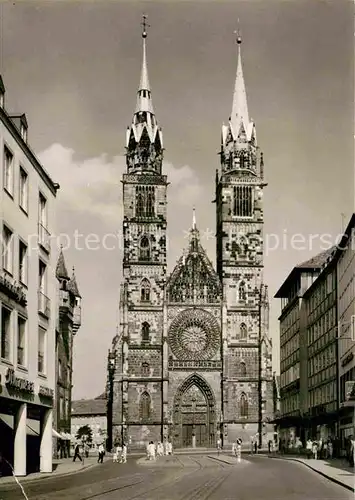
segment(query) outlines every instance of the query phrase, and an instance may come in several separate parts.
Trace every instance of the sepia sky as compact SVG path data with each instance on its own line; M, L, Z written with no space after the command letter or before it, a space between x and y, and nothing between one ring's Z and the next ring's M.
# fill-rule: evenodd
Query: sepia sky
M83 301L82 326L75 339L74 374L74 398L95 397L104 391L107 352L116 328L119 284L121 277L121 177L124 170L125 133L134 112L142 55L141 14L146 12L150 26L147 44L148 67L156 116L163 129L165 152L165 172L169 176L168 245L170 271L187 242L184 231L190 228L194 204L203 244L214 263L215 251L214 228L215 224L214 187L215 170L218 166L221 124L230 116L236 67L235 31L238 17L243 38L242 55L250 115L256 123L258 143L264 153L267 187L265 191L265 235L267 239L264 276L272 297L293 266L330 245L341 231L341 213L345 213L345 226L354 208L353 107L353 1L339 0L326 2L294 0L162 2L110 1L60 1L0 3L1 47L0 67L6 89L6 107L9 112L26 112L29 124L29 141L54 180L59 183L57 227L49 230L62 238L68 270L74 265ZM274 369L278 371L278 328L279 300L271 299L271 333L274 345ZM98 234L99 244L91 237L85 242L90 233Z

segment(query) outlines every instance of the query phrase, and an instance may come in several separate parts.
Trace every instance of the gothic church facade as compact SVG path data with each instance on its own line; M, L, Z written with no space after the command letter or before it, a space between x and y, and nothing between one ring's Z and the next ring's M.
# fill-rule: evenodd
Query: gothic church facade
M126 172L122 178L124 207L123 226L124 241L122 281L120 295L118 333L113 340L112 351L115 355L112 410L113 442L125 440L132 446L143 446L149 441L172 440L174 447L214 447L219 436L227 446L239 436L247 444L260 430L268 440L273 427L268 423L273 411L271 347L268 329L269 307L267 289L263 282L263 189L266 185L263 176L263 158L257 145L255 125L249 118L240 51L241 39L237 38L238 60L232 111L228 125L222 127L220 166L217 171L215 188L217 269L215 270L201 244L195 220L192 225L188 247L183 252L171 274L167 275L167 193L168 179L163 170L163 137L154 112L146 58L146 31L143 35L143 62L135 112L126 137Z

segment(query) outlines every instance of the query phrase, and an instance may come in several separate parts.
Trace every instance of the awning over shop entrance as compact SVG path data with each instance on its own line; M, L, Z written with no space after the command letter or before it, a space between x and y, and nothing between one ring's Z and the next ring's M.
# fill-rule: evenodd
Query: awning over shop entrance
M53 437L61 439L63 439L62 435L58 433L55 429L52 429L52 433Z
M40 422L32 419L27 419L26 424L26 431L27 435L32 436L39 436L40 434ZM0 413L0 417L1 421L7 425L7 426L13 430L14 430L15 426L15 422L14 417L13 415L4 414Z

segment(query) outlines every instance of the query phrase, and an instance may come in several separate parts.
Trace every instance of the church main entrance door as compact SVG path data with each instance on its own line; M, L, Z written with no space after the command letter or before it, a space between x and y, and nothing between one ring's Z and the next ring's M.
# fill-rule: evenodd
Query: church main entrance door
M211 392L206 394L200 377L195 376L190 381L182 386L175 397L174 420L174 447L205 447L214 446L215 427L214 414L215 416L214 405L214 401Z
M190 425L192 424L183 424L183 434L182 438L183 442L183 447L193 447L193 436L195 436L195 447L208 447L208 443L207 426L204 424Z

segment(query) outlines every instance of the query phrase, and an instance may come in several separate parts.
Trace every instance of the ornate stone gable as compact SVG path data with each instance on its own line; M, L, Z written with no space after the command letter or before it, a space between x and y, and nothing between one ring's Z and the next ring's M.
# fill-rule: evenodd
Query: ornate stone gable
M207 304L219 303L221 299L221 285L217 274L214 269L203 248L197 239L195 245L191 243L189 252L180 258L167 283L167 300L171 303L183 303L194 304L198 303Z

